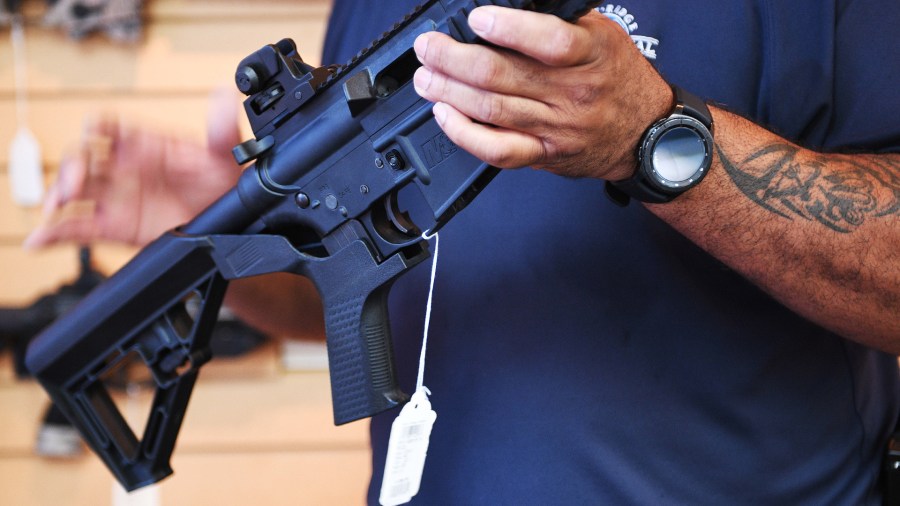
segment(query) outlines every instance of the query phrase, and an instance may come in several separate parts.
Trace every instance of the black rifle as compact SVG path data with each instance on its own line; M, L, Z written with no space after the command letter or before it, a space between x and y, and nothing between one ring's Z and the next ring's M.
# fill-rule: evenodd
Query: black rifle
M398 193L407 186L416 187L430 213L427 229L434 233L470 202L499 171L457 147L443 133L432 116L431 105L416 94L410 81L418 65L412 46L417 35L438 29L465 43L479 41L467 25L467 14L478 5L496 5L551 13L567 20L575 20L599 2L587 0L432 0L424 3L345 65L315 68L303 62L289 38L262 48L240 62L236 75L237 87L248 96L244 104L255 138L234 148L237 163L257 161L243 172L237 185L189 223L163 235L30 345L26 364L128 491L157 481L172 473L169 460L199 368L210 359L209 335L228 280L277 272L292 272L313 280L324 306L335 424L342 424L393 408L408 398L397 386L387 313L388 290L396 278L431 255L420 229L398 205ZM138 439L114 404L102 380L124 357L136 355L146 363L158 387L142 439ZM193 317L184 310L184 302L191 300L201 308Z
M74 281L60 286L55 292L42 295L25 307L0 307L0 345L5 344L12 352L14 368L17 377L22 378L29 376L25 363L25 355L28 344L45 328L75 305L102 282L104 277L94 269L91 263L91 252L86 246L79 249L80 273Z
M0 307L0 351L4 346L9 348L13 361L16 376L21 379L31 376L25 365L25 356L28 345L42 330L75 305L103 281L104 277L92 267L90 248L82 247L79 251L80 270L76 279L70 283L62 285L54 292L45 294L39 297L26 307ZM71 457L81 453L80 437L56 404L50 403L43 416L34 451L40 455L56 457Z

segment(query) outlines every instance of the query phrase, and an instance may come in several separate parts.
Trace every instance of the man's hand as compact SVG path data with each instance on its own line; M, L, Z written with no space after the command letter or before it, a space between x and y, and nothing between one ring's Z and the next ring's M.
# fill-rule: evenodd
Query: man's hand
M892 353L900 353L898 241L898 154L817 154L793 144L744 119L711 106L716 125L716 155L705 182L669 204L647 206L653 213L800 315L843 336ZM640 137L651 124L668 113L672 105L672 91L617 25L593 11L572 25L547 14L482 6L469 15L470 27L493 46L457 43L442 33L423 33L414 46L422 65L413 79L420 96L435 103L434 116L453 142L485 161L505 169L530 165L564 175L620 180L632 175L636 165L635 154Z
M238 103L234 93L222 90L214 94L210 106L207 146L135 126L125 124L111 117L105 117L87 122L79 148L62 161L57 180L48 193L44 207L44 222L26 240L25 247L40 247L60 242L71 241L86 244L96 240L109 240L143 246L165 231L188 220L235 184L239 171L230 154L230 148L240 141L237 121Z
M630 176L636 167L635 151L641 136L651 124L670 110L673 98L670 87L646 61L623 30L601 14L592 11L573 25L554 16L528 11L489 6L475 9L469 16L469 25L481 37L495 46L464 44L436 31L419 36L414 47L423 66L416 73L413 81L420 96L435 103L434 115L446 134L459 146L492 165L505 168L532 166L568 176L619 180Z

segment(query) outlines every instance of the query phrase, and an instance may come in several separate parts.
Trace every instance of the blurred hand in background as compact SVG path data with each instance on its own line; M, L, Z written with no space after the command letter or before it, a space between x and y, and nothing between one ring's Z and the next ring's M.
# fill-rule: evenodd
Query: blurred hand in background
M238 123L239 101L232 87L223 87L211 93L207 127L207 144L198 142L128 122L108 114L87 120L79 146L61 162L57 179L48 192L43 209L43 222L25 240L26 248L38 248L62 242L90 243L100 239L141 246L158 237L161 233L190 219L236 183L240 171L231 155L231 148L240 142Z

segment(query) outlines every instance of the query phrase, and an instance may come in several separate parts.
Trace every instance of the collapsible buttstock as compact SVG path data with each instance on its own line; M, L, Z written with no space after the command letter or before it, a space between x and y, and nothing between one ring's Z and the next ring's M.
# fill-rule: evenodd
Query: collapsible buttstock
M172 473L169 461L199 367L210 359L209 340L227 283L217 271L205 240L167 234L148 247L122 270L89 295L59 324L53 324L32 342L25 357L27 366L48 392L53 402L61 408L126 489L131 490L157 481ZM134 432L109 392L108 383L135 361L141 361L151 374L156 391L141 440ZM188 304L197 309L189 313Z

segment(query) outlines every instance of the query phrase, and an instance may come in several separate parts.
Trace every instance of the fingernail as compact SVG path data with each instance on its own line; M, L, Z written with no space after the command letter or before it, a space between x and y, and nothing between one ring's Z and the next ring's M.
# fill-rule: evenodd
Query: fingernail
M414 50L416 54L419 61L424 63L424 59L427 51L428 43L428 38L427 34L421 34L415 39L414 44Z
M429 87L432 80L433 74L431 71L424 67L420 67L414 74L414 87L417 93L424 98L424 93Z
M470 26L474 32L479 35L484 35L490 32L494 24L494 15L489 10L477 8L469 15L468 21Z
M433 107L433 113L436 120L439 125L443 126L447 115L446 104L438 102Z

